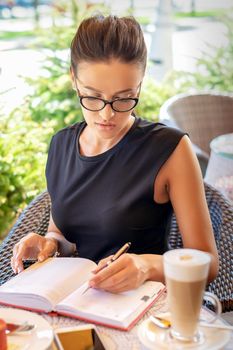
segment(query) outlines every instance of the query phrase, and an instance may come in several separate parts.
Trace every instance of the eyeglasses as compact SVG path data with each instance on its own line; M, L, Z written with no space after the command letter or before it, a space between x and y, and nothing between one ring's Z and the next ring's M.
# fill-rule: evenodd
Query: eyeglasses
M96 112L101 110L104 109L107 104L110 104L111 107L114 111L119 112L127 112L133 109L137 104L139 100L138 98L118 98L111 101L91 96L82 96L79 91L77 84L76 79L74 79L76 90L77 93L80 101L80 104L86 109L90 111ZM138 95L139 95L141 87L141 82L138 87L139 89Z
M93 112L102 110L108 104L110 104L112 109L117 112L127 112L133 109L137 104L139 99L137 98L120 98L110 101L90 96L80 96L79 94L80 103L84 108L88 110Z

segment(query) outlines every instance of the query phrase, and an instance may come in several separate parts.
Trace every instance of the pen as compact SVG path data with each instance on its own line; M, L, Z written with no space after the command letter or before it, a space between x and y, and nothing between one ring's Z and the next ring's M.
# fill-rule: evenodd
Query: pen
M128 242L123 246L115 253L111 259L107 261L107 263L96 271L96 272L100 272L101 271L107 267L113 262L118 259L121 255L127 252L131 245L131 242ZM89 286L83 291L82 295L88 291L91 287Z

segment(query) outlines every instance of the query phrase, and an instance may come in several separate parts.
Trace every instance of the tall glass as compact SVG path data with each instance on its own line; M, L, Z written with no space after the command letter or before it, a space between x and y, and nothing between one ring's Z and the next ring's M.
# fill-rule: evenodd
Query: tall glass
M171 316L171 326L172 324L170 335L172 338L187 342L201 342L202 338L201 334L198 330L198 325L202 303L203 299L207 299L216 305L216 310L217 316L221 311L221 305L216 296L210 293L205 293L205 290L208 274L211 259L209 254L204 252L192 249L176 249L166 252L164 255L164 268L168 298L168 303Z

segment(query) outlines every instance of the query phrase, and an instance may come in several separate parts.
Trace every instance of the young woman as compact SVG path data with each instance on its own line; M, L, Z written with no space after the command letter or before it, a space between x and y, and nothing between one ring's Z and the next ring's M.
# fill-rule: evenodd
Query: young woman
M126 241L132 243L129 251L100 272L95 271L89 285L112 292L121 292L137 287L146 280L163 280L162 254L167 250L166 240L172 212L175 212L182 236L184 247L195 248L208 252L213 257L208 280L214 280L218 269L218 258L204 191L200 169L189 139L184 133L159 123L152 123L137 117L133 111L139 99L141 86L145 72L147 55L143 35L139 25L132 17L119 18L115 16L96 16L84 20L79 27L71 45L71 75L73 86L81 103L84 121L61 130L52 139L48 156L46 171L48 191L51 197L52 207L48 232L44 238L32 232L18 242L13 249L12 268L17 273L23 269L22 259L31 256L41 261L59 251L62 256L70 255L76 248L80 257L86 257L98 262L101 268Z

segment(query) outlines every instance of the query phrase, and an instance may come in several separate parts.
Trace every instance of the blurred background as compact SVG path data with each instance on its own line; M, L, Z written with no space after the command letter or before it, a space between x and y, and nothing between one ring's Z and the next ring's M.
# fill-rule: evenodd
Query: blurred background
M106 14L127 15L134 15L142 26L148 49L148 66L139 104L135 113L146 119L157 121L161 107L170 97L180 93L204 92L215 91L229 94L233 92L233 0L227 0L114 0L110 1L92 0L88 1L68 0L0 0L0 241L6 235L20 213L35 196L46 188L44 173L48 147L51 136L59 129L82 119L81 111L75 94L71 87L69 75L69 47L78 25L83 18L99 12Z

